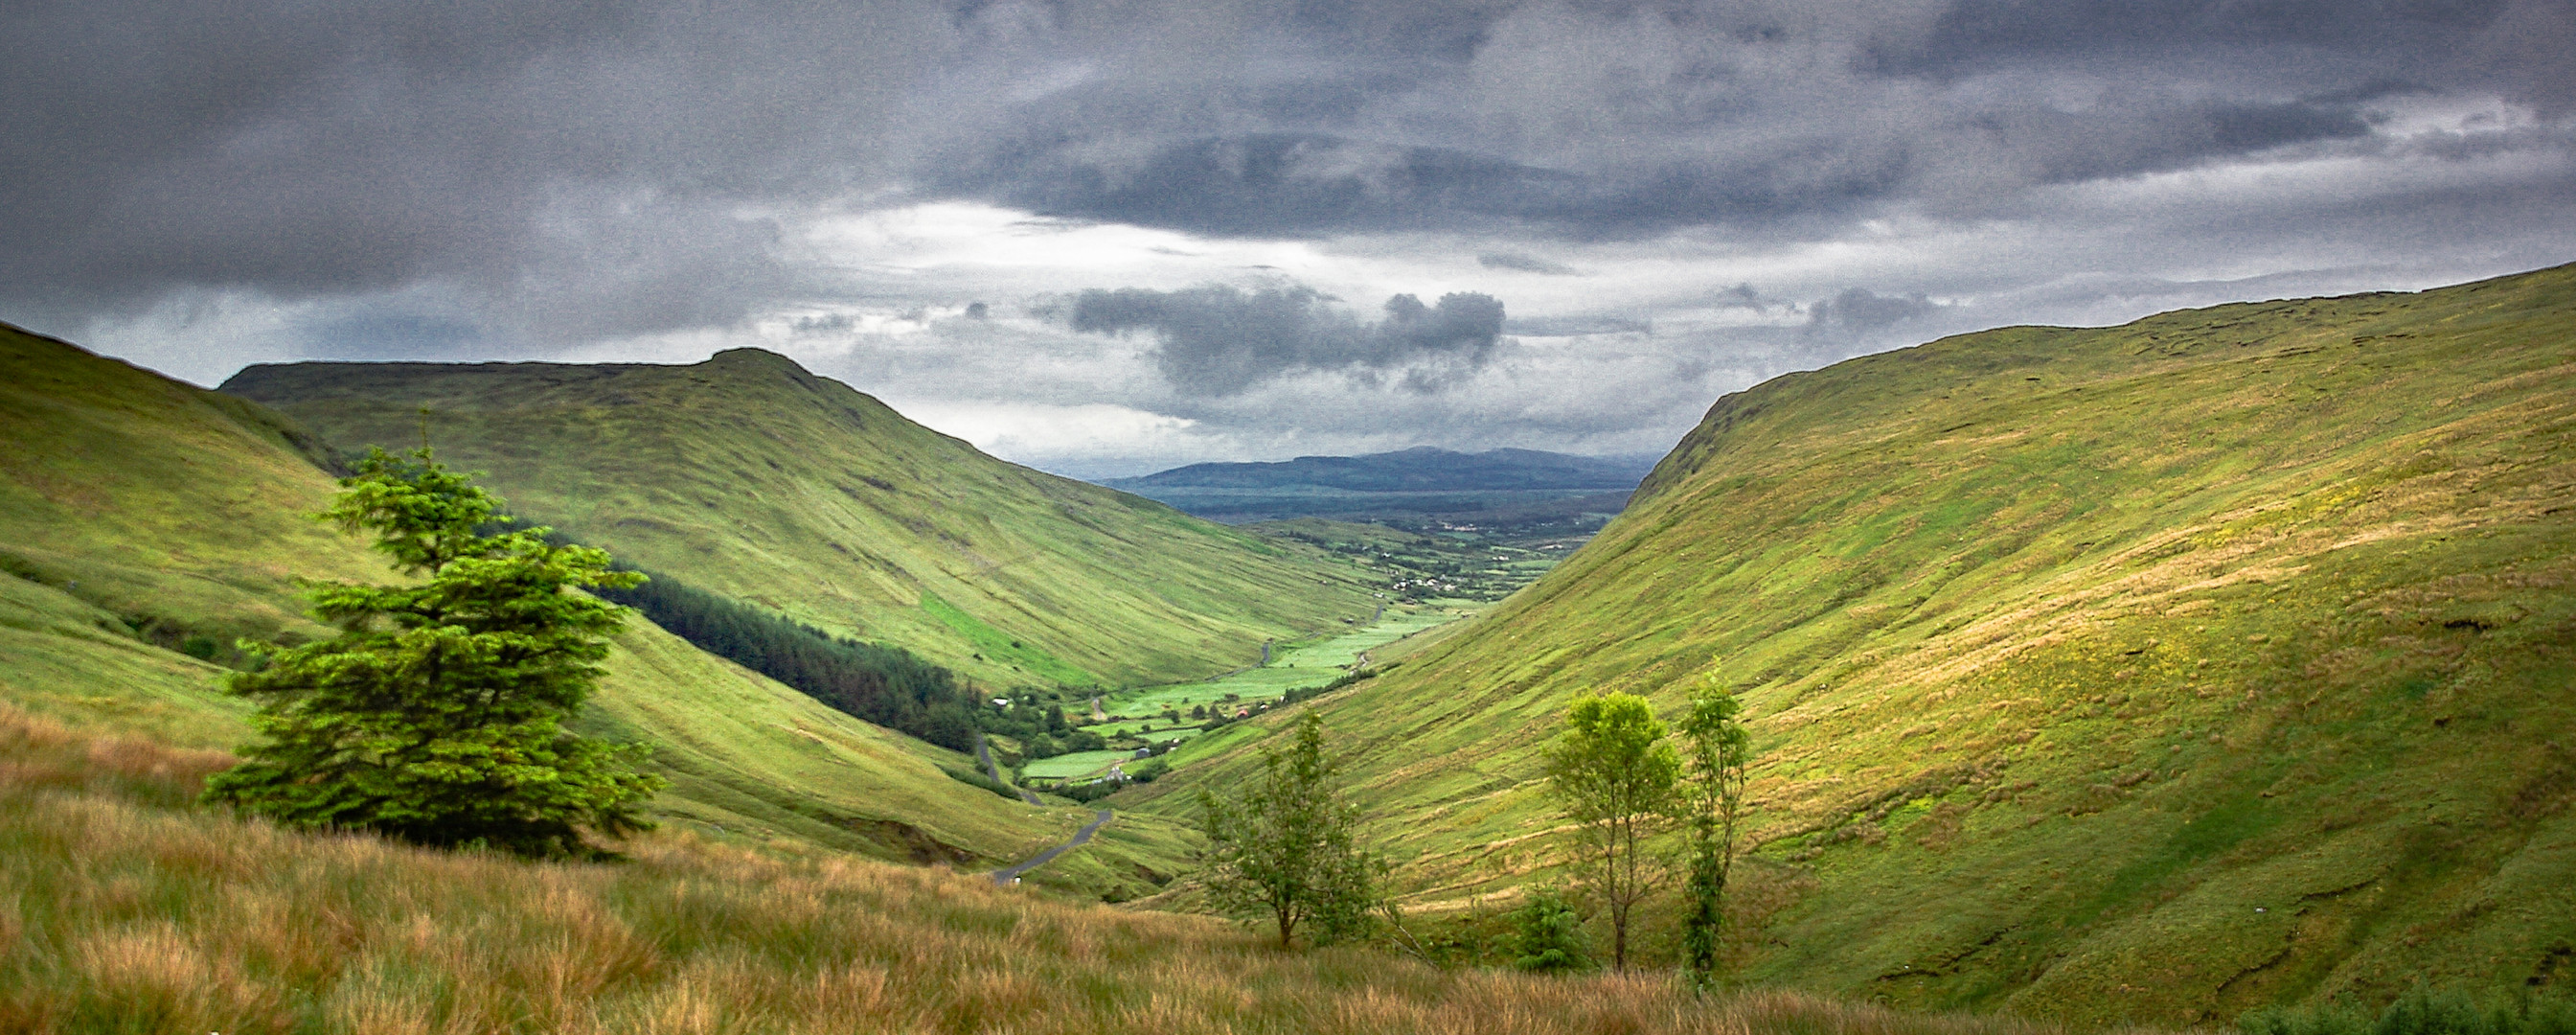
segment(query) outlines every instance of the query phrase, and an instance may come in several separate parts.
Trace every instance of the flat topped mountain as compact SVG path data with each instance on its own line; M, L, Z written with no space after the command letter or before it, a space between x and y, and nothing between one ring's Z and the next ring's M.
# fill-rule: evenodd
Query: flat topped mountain
M1562 872L1561 822L1542 790L1540 755L1574 695L1600 689L1643 693L1669 718L1710 682L1742 695L1755 737L1751 858L1736 869L1731 964L1747 981L1801 984L1874 999L2098 1021L2219 1024L2254 1006L2340 995L2381 1003L2419 981L2485 993L2568 987L2576 913L2576 265L2437 290L2222 306L2096 329L2007 327L1783 377L1719 400L1604 531L1530 587L1382 677L1316 703L1415 909L1493 909ZM1138 807L1185 811L1191 790L1258 771L1248 738L1241 757L1179 770Z
M1131 491L1153 488L1214 488L1267 489L1307 486L1366 492L1541 490L1623 491L1633 489L1653 466L1653 458L1599 458L1521 449L1497 449L1473 454L1428 447L1418 447L1401 451L1351 457L1307 456L1279 462L1201 463L1134 478L1109 480L1106 484Z
M904 646L989 685L1035 686L1178 681L1253 663L1264 640L1289 638L1369 612L1373 599L1358 570L1321 552L1283 545L1186 516L1149 500L1003 462L906 419L877 400L769 352L740 348L694 365L507 363L305 363L247 367L221 389L283 410L342 448L415 446L424 428L444 459L485 477L518 513L693 584L772 607L828 631Z

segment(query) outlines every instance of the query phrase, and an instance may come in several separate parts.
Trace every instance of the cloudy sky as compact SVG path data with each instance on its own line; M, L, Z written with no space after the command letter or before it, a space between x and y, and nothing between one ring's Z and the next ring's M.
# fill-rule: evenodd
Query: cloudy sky
M1780 373L1960 331L2014 323L2100 323L2227 300L2435 285L2576 260L2576 0L1862 0L1607 2L640 0L241 0L18 0L0 54L0 317L205 385L248 363L305 358L696 361L723 347L771 347L1012 460L1093 477L1189 462L1439 446L1661 453L1718 396Z

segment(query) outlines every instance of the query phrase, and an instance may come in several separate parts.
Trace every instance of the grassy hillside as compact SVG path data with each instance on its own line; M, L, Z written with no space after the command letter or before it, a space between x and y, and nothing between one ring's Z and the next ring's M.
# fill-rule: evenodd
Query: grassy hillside
M242 634L327 635L302 615L296 577L383 581L392 575L361 542L308 519L334 492L333 480L293 448L307 439L287 420L250 403L187 386L56 342L0 327L0 361L13 375L0 389L0 699L49 719L195 748L227 748L246 739L245 707L216 690L231 639ZM656 804L663 816L751 837L783 836L887 858L952 861L975 868L1020 859L1062 839L1090 815L1083 808L1029 809L943 775L937 765L970 766L969 759L863 724L767 679L700 652L645 622L633 621L608 662L611 674L580 724L592 732L656 743L655 765L674 781ZM1070 860L1032 875L1110 894L1150 893L1138 867L1169 873L1181 848L1167 828L1141 817L1100 849L1111 861Z
M478 471L521 512L641 565L738 598L761 602L828 630L904 646L992 686L1171 683L1257 661L1262 640L1294 638L1372 609L1360 572L1321 553L1202 522L1150 501L1004 463L909 421L877 401L768 352L735 349L696 366L513 364L300 364L246 368L223 390L275 406L344 446L417 443L426 406L430 434L451 463Z
M1748 699L1761 758L1754 775L1756 859L1740 886L1736 961L1744 976L1911 1004L1994 1007L2063 1018L2209 1022L2263 1003L2341 996L2383 1001L2418 979L2495 990L2576 984L2576 501L2576 266L2454 288L2177 311L2105 330L2009 327L1780 378L1718 402L1613 524L1544 579L1386 676L1318 702L1417 903L1430 910L1487 901L1552 872L1563 855L1534 757L1573 694L1597 688L1646 693L1669 715L1694 685L1715 679ZM1177 812L1194 782L1229 779L1243 758L1130 793Z
M365 838L302 836L188 807L197 779L223 760L142 742L93 739L0 706L0 881L11 907L0 910L0 1030L37 1035L78 1032L656 1033L682 1035L748 1032L1291 1033L1726 1033L1746 1035L2059 1035L2053 1027L1989 1019L1905 1015L1780 993L1698 1002L1658 978L1545 978L1478 970L1444 971L1363 950L1288 955L1214 920L1051 902L947 871L718 846L684 833L650 837L626 864L530 864L488 855L416 851Z

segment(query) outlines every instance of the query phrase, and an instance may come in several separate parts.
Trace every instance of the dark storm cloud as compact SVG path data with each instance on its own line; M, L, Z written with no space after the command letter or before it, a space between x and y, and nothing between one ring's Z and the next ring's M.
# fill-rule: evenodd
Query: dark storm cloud
M1051 215L1156 226L1214 235L1294 237L1350 232L1536 227L1575 238L1644 236L1686 226L1795 217L1885 196L1901 182L1905 169L1902 153L1867 142L1810 141L1764 154L1715 162L1670 164L1600 173L1548 169L1451 148L1387 145L1320 134L1259 134L1163 142L1144 155L1100 158L1090 146L1027 144L1002 150L980 168L958 168L936 183L942 192L988 197Z
M1909 205L1940 218L2017 217L2038 189L2205 165L2265 152L2369 147L2388 98L2488 89L2552 113L2576 107L2576 0L1852 0L1625 3L987 0L538 0L530 4L264 0L209 5L123 0L33 0L13 6L0 53L0 305L62 326L196 292L291 300L387 299L379 326L542 349L682 328L739 326L765 308L846 288L854 275L801 255L800 219L943 198L989 202L1050 216L1247 237L1508 232L1514 243L1482 254L1488 268L1565 272L1521 249L1710 229L1744 245L1827 240ZM2504 149L2563 150L2563 125L2406 143L2425 159L2468 165ZM2564 179L2442 186L2466 205L2563 201ZM2373 202L2401 214L2420 199Z
M1276 376L1295 371L1353 371L1371 375L1402 369L1403 386L1418 391L1437 390L1451 371L1480 369L1500 341L1505 309L1500 301L1483 294L1452 293L1427 306L1414 296L1399 294L1386 301L1381 320L1365 323L1334 300L1306 286L1282 284L1247 290L1221 284L1167 292L1136 288L1087 290L1074 297L1062 316L1077 331L1105 334L1150 333L1156 341L1155 360L1168 382L1185 392L1221 396L1237 393Z
M585 336L728 322L789 278L775 263L775 230L738 210L832 196L873 160L860 143L894 105L913 50L937 46L937 23L899 5L750 4L716 16L660 0L560 0L527 4L288 3L166 4L130 0L45 0L15 7L0 45L0 213L0 302L91 312L183 289L245 289L285 299L344 296L439 282L540 317L509 322L535 336Z

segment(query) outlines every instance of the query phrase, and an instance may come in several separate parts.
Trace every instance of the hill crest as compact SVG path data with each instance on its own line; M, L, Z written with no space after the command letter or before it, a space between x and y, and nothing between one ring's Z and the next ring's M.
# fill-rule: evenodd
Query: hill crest
M1319 550L1271 541L1191 518L1155 502L1004 462L905 418L876 399L771 352L731 349L699 364L292 364L246 368L223 389L281 409L344 447L417 441L423 407L442 457L476 471L523 516L710 590L762 604L834 633L903 646L990 686L1042 688L1181 681L1250 664L1265 641L1295 638L1370 612L1371 577Z

